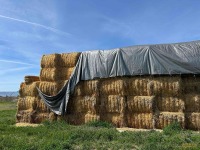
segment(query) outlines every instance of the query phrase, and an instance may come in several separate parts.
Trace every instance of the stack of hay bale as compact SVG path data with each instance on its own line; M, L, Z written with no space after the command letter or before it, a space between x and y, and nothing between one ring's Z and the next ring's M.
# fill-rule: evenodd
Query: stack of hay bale
M50 111L41 99L38 94L37 89L36 87L40 87L39 88L44 94L53 96L57 94L61 89L70 77L74 68L79 57L80 53L67 53L63 54L57 54L43 55L41 62L41 66L40 77L28 76L24 77L26 82L21 84L20 89L20 96L18 102L17 121L19 122L40 123L45 120L57 120L57 115Z
M186 125L186 129L199 130L200 130L200 77L188 77L184 78L185 85L184 86L185 99L185 118L187 123Z

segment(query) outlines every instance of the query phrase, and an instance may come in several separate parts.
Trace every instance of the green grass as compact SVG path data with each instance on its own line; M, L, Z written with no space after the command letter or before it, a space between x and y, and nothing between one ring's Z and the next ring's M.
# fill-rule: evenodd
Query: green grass
M118 132L113 126L108 123L102 122L92 122L85 125L79 126L75 126L69 125L64 122L44 122L44 126L32 127L15 127L15 115L16 111L13 106L11 110L0 110L0 149L9 149L20 150L24 149L31 150L43 149L44 150L77 149L81 149L85 150L90 149L112 149L116 150L121 149L130 149L153 150L170 150L174 149L181 150L183 149L188 150L200 150L200 134L196 132L190 131L184 131L180 128L179 124L175 123L165 128L163 132L150 131L144 132Z

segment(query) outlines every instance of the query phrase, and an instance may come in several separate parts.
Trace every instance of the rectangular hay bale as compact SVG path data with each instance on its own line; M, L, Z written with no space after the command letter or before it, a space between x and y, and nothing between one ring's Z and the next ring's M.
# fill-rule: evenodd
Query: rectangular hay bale
M155 97L156 96L127 96L127 103L128 111L133 112L149 113L154 111Z
M17 109L18 111L22 110L26 110L30 109L31 110L35 110L37 106L37 98L35 97L28 96L24 97L19 97L18 100L17 105Z
M28 96L37 97L38 96L38 92L36 87L38 87L40 82L41 81L38 81L34 82L30 84L26 85L25 83L21 83L19 93L20 97Z
M59 66L60 64L60 59L61 61L60 56L60 54L49 54L47 55L43 55L41 61L41 68L54 68Z
M200 113L186 113L185 117L186 119L186 129L195 130L200 130Z
M74 52L72 53L62 53L61 56L61 60L59 66L64 67L72 67L76 66L76 64L81 53L79 52Z
M194 94L189 94L185 95L185 112L200 112L200 95Z

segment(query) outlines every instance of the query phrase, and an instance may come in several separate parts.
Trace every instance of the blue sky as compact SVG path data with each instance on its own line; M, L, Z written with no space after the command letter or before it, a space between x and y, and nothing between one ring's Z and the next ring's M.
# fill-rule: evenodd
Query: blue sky
M135 45L165 43L171 43L198 40L200 39L200 1L196 0L120 0L35 0L0 0L0 76L0 91L17 91L25 75L39 75L40 69L40 60L43 54L57 53L79 51L102 49L107 49Z

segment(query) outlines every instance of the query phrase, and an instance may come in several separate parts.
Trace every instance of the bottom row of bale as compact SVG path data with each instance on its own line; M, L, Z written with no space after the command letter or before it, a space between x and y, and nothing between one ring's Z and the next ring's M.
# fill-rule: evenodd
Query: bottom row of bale
M153 97L148 96L148 98L143 99L143 104L139 106L139 105L135 106L142 100L142 96L136 96L131 102L124 99L123 97L115 95L111 96L111 95L106 98L105 97L91 96L84 96L84 98L79 97L72 97L73 101L69 101L68 106L68 112L63 116L58 116L49 110L44 103L39 97L33 97L27 96L18 100L18 106L17 121L19 122L40 123L46 120L54 121L59 120L64 120L71 124L79 125L80 124L86 123L91 121L98 120L109 122L113 124L117 127L145 128L146 129L161 129L175 121L180 123L183 128L195 130L200 130L200 112L168 112L160 111L156 108L153 108L154 104L152 102ZM146 107L146 109L143 108Z

